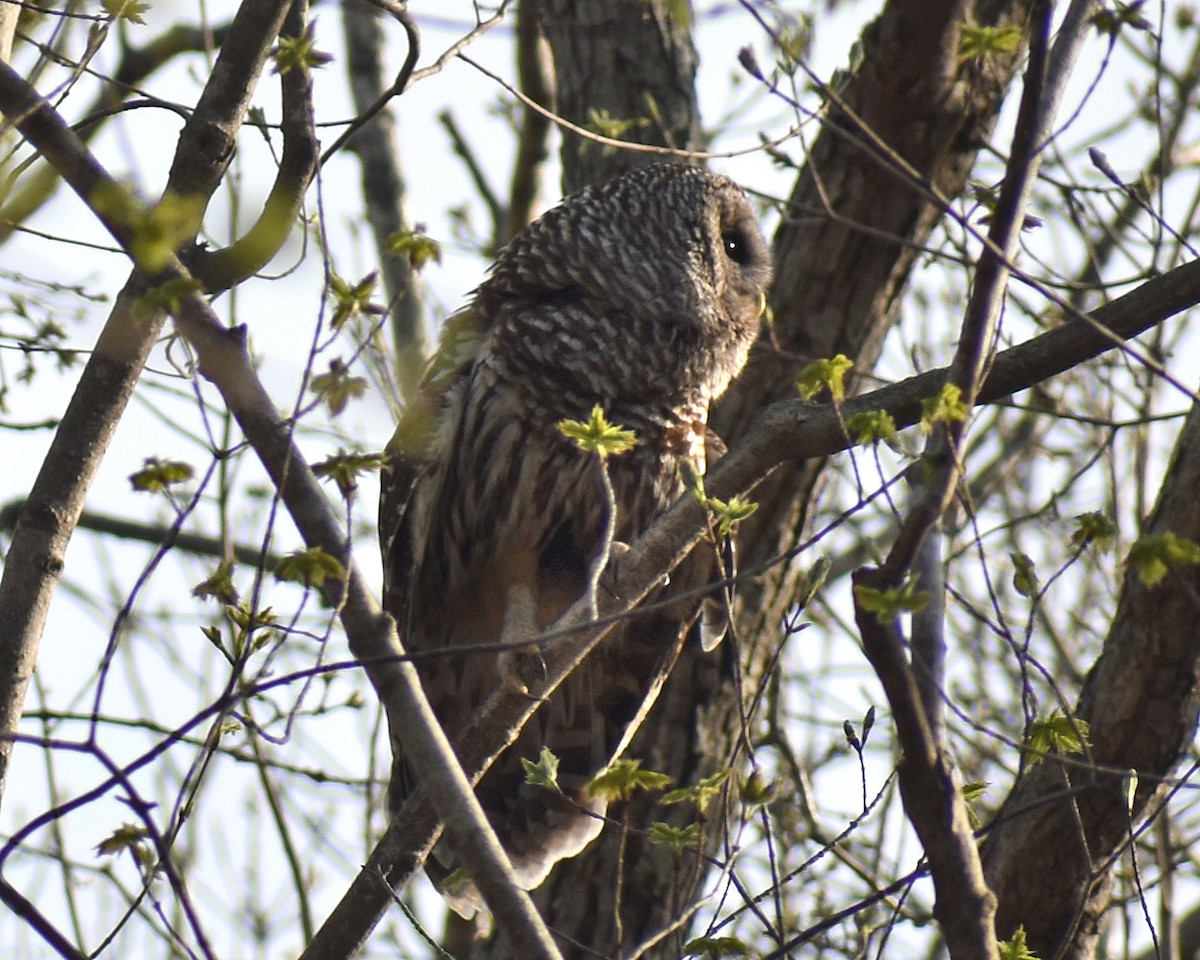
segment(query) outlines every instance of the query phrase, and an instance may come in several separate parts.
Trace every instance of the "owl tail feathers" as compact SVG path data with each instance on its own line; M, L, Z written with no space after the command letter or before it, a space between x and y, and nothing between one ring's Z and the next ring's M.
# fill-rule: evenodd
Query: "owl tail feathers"
M558 861L577 856L599 835L604 825L605 801L590 797L572 799L540 787L526 787L528 791L540 794L536 799L528 797L506 816L498 816L489 809L488 815L515 872L518 884L522 889L531 890L540 886ZM466 869L462 866L444 838L438 843L426 865L426 872L449 906L464 919L471 919L485 906L482 897Z

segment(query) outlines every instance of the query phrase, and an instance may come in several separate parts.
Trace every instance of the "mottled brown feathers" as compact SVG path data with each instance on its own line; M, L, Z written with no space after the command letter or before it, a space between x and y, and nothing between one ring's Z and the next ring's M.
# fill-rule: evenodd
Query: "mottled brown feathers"
M573 195L518 234L502 252L468 307L451 318L420 395L407 408L389 449L380 514L387 610L396 618L406 648L416 653L498 641L528 610L528 631L548 626L578 598L601 542L606 510L597 460L578 451L555 427L564 418L585 419L598 403L609 421L636 431L637 447L606 462L617 501L616 540L631 542L681 494L680 459L704 473L707 410L741 368L757 331L769 271L768 256L751 206L735 183L693 167L664 164L642 168ZM620 625L545 704L478 786L478 795L525 886L539 885L555 862L578 853L599 831L604 804L582 791L589 779L613 760L648 707L701 606L694 599ZM417 660L430 702L452 739L500 680L497 655L474 653ZM563 796L525 784L520 758L536 759L543 745L559 757ZM712 578L711 552L697 551L674 574L664 594L678 593ZM391 803L401 804L412 777L396 747Z

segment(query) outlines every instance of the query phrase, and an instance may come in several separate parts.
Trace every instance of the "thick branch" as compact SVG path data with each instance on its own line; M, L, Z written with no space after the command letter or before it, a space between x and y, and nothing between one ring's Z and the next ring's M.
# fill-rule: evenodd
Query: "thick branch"
M894 621L883 623L856 601L856 618L864 650L884 688L891 710L902 752L897 768L905 812L917 832L928 860L936 892L934 912L951 957L966 960L996 960L998 953L993 924L996 901L985 883L963 795L954 778L953 767L936 740L925 711L913 668L905 654L905 644ZM892 585L878 570L858 570L853 578L856 590L862 586L876 589Z
M308 71L294 67L281 76L283 152L273 185L258 219L248 230L224 249L210 251L201 249L192 250L187 260L189 267L210 292L225 291L263 269L279 251L291 233L317 167L318 147L312 108L312 80ZM280 36L297 37L303 35L307 25L308 3L294 0Z

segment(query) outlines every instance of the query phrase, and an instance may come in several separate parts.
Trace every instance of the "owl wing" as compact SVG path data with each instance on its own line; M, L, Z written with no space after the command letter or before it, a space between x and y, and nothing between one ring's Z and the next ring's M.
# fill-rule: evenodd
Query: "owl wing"
M477 311L471 305L446 318L437 349L426 365L417 393L403 409L396 429L386 447L381 471L378 528L383 567L383 607L395 619L399 636L407 649L413 642L410 613L416 566L423 553L428 524L417 516L424 486L435 481L441 461L453 452L453 398L457 386L467 378L484 339L484 330ZM388 807L394 812L412 787L412 773L403 761L398 738L393 736L393 763Z

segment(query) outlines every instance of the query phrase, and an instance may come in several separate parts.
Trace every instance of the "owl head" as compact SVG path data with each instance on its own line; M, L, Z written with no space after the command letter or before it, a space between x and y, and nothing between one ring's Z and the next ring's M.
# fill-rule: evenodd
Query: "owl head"
M642 167L573 194L518 234L498 257L490 276L477 293L487 315L493 300L543 302L549 298L583 296L606 308L639 316L656 314L680 329L692 325L701 336L722 335L752 341L763 307L763 295L770 278L770 258L753 209L742 190L726 177L681 163L661 163Z

